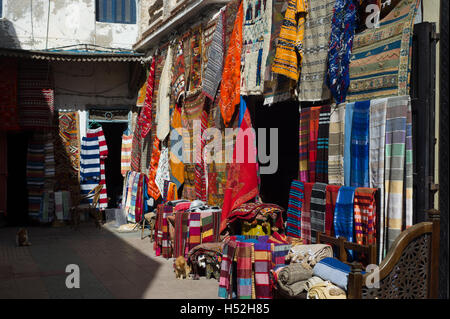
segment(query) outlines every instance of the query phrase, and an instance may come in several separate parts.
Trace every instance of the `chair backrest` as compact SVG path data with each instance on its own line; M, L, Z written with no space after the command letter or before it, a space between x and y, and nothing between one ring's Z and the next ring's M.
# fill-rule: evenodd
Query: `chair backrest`
M393 243L388 253L379 266L378 279L377 285L370 283L370 279L374 277L374 274L361 274L361 265L357 263L352 264L352 269L348 277L348 297L351 299L400 299L411 298L416 299L437 298L438 291L439 242L440 231L439 214L437 211L429 211L431 221L421 223L414 225L401 233Z
M348 241L342 237L337 238L323 234L324 233L317 232L316 243L327 244L333 246L333 251L338 252L338 256L339 260L345 263L348 263L348 256L347 251L351 250L358 253L359 256L364 256L365 262L367 264L377 264L377 250L375 244L371 245L364 245L353 243Z

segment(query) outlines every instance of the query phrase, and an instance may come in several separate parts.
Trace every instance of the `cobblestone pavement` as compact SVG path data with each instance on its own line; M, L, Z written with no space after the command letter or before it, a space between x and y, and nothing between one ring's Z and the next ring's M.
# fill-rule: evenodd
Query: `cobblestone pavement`
M175 298L204 299L217 298L218 284L216 280L203 277L199 280L180 280L175 278L172 265L173 259L167 260L161 257L156 257L148 237L140 240L140 232L126 233L118 233L109 225L105 225L100 231L90 223L81 225L77 231L67 226L57 228L49 227L27 227L31 244L29 247L16 247L15 238L18 227L0 227L0 299L9 298L140 298L171 299ZM67 264L77 264L80 270L80 288L67 289L65 282L68 275L65 271Z

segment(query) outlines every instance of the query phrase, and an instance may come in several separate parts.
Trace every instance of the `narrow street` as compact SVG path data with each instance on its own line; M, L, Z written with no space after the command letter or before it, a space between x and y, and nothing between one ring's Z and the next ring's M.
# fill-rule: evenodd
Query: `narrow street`
M97 229L91 223L81 225L77 232L68 226L59 228L29 227L28 231L32 247L15 247L16 227L3 228L0 232L0 298L95 298L153 298L157 299L188 298L202 299L217 298L218 282L213 279L209 280L202 276L200 280L180 280L175 278L172 266L172 259L167 260L154 254L149 238L140 239L140 232L128 233L118 233L106 224L101 231ZM69 274L64 272L67 264L77 264L80 269L80 288L68 289L65 284L66 278Z

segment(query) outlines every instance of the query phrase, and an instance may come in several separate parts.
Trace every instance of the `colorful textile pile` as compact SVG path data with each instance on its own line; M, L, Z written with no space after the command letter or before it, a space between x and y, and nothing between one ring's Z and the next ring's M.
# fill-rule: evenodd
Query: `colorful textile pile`
M328 100L331 96L330 92L326 84L327 61L328 55L328 46L330 38L331 28L331 22L333 14L333 7L336 0L309 0L307 3L307 9L308 13L305 19L305 24L303 52L301 64L301 70L298 101L321 101Z
M145 174L132 171L128 171L124 178L124 183L122 201L122 207L128 221L134 223L138 223L142 220L142 216L146 213L147 207L146 202L149 198L147 190L148 178Z
M287 215L286 234L291 237L300 238L301 236L301 218L302 206L304 198L304 184L301 182L296 180L292 180L289 196Z

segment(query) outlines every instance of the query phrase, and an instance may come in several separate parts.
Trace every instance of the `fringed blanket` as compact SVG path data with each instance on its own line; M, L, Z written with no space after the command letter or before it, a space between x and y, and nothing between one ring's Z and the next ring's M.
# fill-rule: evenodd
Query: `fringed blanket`
M254 258L253 254L254 252L252 243L238 242L236 251L237 261L237 295L238 299L254 299L254 286L252 267L252 263Z
M334 215L337 198L339 190L341 186L339 185L327 185L326 190L326 195L325 218L325 234L329 236L334 236L334 229L333 225L334 221Z
M342 186L339 190L335 208L334 221L334 227L335 237L337 238L341 236L345 238L348 242L353 242L354 238L353 234L354 230L354 201L355 187Z
M201 243L201 213L199 212L192 212L190 213L189 214L189 250L190 250Z
M234 241L228 241L223 248L223 253L221 265L221 269L219 283L219 289L218 294L219 298L227 299L232 296L232 285L231 281L232 271L232 264L234 260L235 256L236 249L237 243Z
M320 110L318 130L317 147L317 157L315 165L316 172L315 181L317 182L328 183L328 157L329 139L329 135L330 113L331 110L330 106L322 106Z
M358 187L369 187L369 134L370 112L370 101L364 101L362 102L356 102L354 108L351 135L351 186Z
M328 183L331 184L344 185L344 150L345 112L345 108L346 104L344 103L336 106L332 108L330 116L329 133L328 163Z
M311 210L311 230L313 231L325 233L325 225L326 221L325 217L326 205L326 184L322 183L314 183L311 193L310 212Z
M354 198L354 212L355 234L355 240L357 244L361 244L366 245L376 244L376 206L375 195L377 190L372 188L364 188L360 187L356 188Z
M255 287L256 299L272 299L272 290L270 284L269 276L271 268L272 259L271 252L271 243L255 243L254 246L254 267Z

